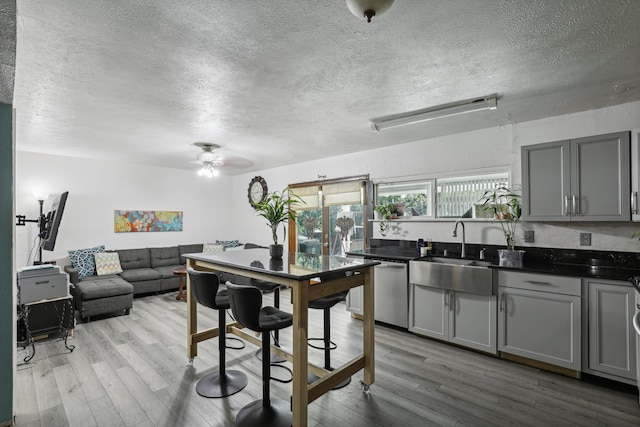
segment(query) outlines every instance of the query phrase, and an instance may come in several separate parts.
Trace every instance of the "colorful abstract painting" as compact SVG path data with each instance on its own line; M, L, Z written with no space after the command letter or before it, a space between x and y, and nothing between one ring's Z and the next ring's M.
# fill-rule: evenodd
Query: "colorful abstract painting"
M114 210L114 225L116 233L137 232L156 232L179 231L183 230L183 211L145 211L123 210Z

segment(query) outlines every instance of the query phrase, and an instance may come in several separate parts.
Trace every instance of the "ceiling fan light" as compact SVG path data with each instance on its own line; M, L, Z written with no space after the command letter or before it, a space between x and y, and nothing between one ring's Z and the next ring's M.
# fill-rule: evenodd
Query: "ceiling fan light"
M208 152L203 152L199 154L198 153L197 159L204 162L213 161L217 159L217 155L212 152L206 151Z
M370 23L373 16L378 16L385 12L393 4L394 0L346 0L347 7L348 7L352 14L359 18L365 18Z
M212 162L204 162L204 163L201 168L197 172L199 176L204 176L208 178L213 178L214 176L218 176L219 172L218 171L214 166Z

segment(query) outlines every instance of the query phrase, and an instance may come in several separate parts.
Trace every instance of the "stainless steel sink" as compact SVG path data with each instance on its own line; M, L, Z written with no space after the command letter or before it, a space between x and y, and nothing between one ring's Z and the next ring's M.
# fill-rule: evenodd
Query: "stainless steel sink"
M413 261L410 261L409 272L410 283L426 286L484 295L491 295L495 294L493 283L493 270L489 267L490 263L484 261L455 258L435 257Z
M469 266L488 267L491 263L486 261L480 260L474 260L458 258L440 257L432 257L421 260L423 262L429 262L445 264L458 265Z

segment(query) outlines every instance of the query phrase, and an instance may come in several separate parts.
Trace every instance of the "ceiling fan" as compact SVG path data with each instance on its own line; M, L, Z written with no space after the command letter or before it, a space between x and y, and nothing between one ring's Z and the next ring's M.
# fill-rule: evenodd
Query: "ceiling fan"
M205 142L197 142L192 144L202 149L203 151L197 155L196 160L192 162L202 165L198 172L198 176L206 176L207 178L211 178L219 174L217 167L224 165L223 156L214 154L214 150L221 148L216 144Z

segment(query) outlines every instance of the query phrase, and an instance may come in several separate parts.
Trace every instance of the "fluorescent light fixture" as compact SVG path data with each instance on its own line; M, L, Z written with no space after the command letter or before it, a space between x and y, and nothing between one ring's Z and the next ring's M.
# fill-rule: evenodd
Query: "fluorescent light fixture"
M459 104L425 110L416 111L386 119L373 119L371 124L372 130L376 131L396 127L428 121L441 118L485 110L493 110L497 109L497 97L487 97Z

